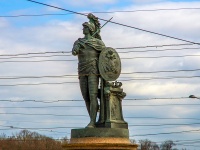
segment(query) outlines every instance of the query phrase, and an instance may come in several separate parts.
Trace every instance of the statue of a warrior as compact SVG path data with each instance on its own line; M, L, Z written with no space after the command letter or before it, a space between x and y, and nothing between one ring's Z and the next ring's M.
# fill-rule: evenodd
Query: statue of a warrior
M88 14L88 18L90 21L82 24L83 26L83 31L84 37L80 38L76 41L75 42L72 50L72 54L74 55L78 55L78 62L79 60L78 66L78 70L80 86L81 92L86 105L86 107L90 117L90 123L86 127L91 128L95 127L96 118L97 114L98 107L98 103L97 99L99 82L99 71L98 64L100 52L104 49L105 49L105 46L101 39L99 32L100 32L100 24L97 17L96 17L92 14Z

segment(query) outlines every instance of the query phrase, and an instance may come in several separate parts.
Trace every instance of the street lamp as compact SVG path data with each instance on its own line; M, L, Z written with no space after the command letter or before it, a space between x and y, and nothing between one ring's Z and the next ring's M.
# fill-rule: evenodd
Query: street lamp
M189 98L193 98L200 99L200 97L196 97L195 95L190 95Z

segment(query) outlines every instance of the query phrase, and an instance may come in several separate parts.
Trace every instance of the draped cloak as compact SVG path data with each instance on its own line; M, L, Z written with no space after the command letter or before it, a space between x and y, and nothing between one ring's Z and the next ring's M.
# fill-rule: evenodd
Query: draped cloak
M78 71L79 75L84 75L99 74L98 64L99 56L100 52L104 49L105 49L105 44L101 40L91 37L93 38L87 39L83 38L79 38L76 42L75 40L74 46L78 45L80 47L78 55L79 62L78 65Z

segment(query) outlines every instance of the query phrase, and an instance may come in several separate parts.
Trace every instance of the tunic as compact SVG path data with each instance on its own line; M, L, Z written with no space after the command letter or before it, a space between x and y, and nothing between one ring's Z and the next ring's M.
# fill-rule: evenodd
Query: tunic
M79 45L80 47L78 54L78 61L79 59L78 67L78 71L79 75L84 75L99 74L98 64L99 56L100 53L105 47L104 43L100 40L92 37L88 40L87 40L83 38L79 38L76 42L75 40L74 46Z

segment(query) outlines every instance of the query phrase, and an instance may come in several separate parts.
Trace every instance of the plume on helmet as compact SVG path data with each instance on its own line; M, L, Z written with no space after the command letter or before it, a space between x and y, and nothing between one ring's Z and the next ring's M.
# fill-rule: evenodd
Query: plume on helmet
M99 18L95 16L91 13L90 12L87 16L88 20L89 18L89 23L95 26L95 32L97 32L94 37L101 40L100 31L100 27L101 27L100 23L98 19Z

